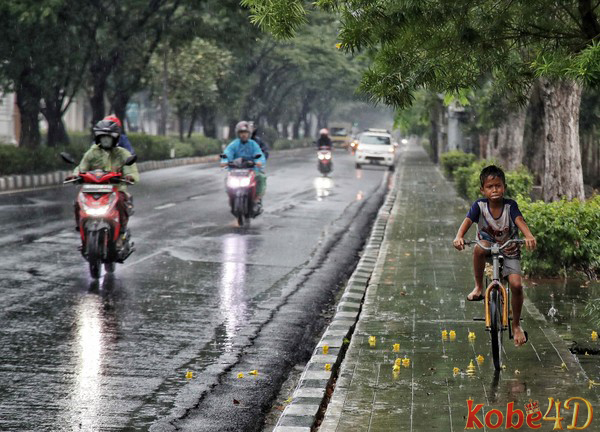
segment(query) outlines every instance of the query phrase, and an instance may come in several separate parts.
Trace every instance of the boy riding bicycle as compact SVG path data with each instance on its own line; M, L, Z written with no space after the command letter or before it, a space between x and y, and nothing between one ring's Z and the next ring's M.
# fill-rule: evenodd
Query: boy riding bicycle
M504 171L492 164L482 170L480 176L481 192L485 198L475 201L459 229L453 244L456 249L463 250L465 246L464 236L474 222L478 224L478 239L484 244L488 246L493 242L502 244L511 239L518 238L518 230L524 234L527 249L532 250L536 247L536 241L529 229L515 201L503 198L506 187ZM504 258L503 277L508 278L512 294L511 305L513 314L512 329L516 346L522 345L527 341L523 330L520 325L520 318L523 301L523 293L520 260L520 252L518 246L509 246L503 252ZM483 290L483 274L488 253L477 245L474 250L473 258L475 282L475 289L466 297L470 301L479 301L484 299Z

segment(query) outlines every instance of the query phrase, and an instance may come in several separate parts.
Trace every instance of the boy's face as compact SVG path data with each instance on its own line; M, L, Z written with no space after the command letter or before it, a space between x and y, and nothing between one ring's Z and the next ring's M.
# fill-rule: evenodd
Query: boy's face
M491 201L497 201L502 199L505 191L505 186L501 178L488 176L484 181L483 188L482 186L480 190L483 195Z

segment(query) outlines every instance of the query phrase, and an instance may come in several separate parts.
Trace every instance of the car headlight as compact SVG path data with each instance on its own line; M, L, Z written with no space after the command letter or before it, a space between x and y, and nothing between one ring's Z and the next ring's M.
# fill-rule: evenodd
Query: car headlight
M393 146L388 149L389 153L393 153L395 152L395 148Z

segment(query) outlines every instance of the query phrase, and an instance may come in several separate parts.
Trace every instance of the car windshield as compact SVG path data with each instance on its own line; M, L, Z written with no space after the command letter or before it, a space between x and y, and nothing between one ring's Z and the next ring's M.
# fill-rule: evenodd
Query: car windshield
M363 135L360 140L360 143L365 144L391 145L391 141L389 136L375 135Z
M334 127L332 128L331 129L331 135L334 136L343 136L347 135L347 132L345 128L338 127Z

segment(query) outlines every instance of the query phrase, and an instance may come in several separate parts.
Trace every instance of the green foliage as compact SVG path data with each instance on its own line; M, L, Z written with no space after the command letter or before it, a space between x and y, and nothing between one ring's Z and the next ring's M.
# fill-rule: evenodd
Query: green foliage
M252 22L262 29L270 29L276 37L283 38L289 38L294 36L296 32L306 21L306 12L301 1L293 0L242 0L241 5L253 8Z
M481 185L480 178L480 174L483 168L493 164L498 165L494 160L478 160L467 166L458 167L454 172L454 177L456 189L459 194L470 201L483 197L480 192ZM518 195L530 196L533 185L533 176L525 167L521 167L516 170L509 171L505 171L506 186L505 197L516 199Z
M198 38L185 45L179 46L167 53L167 78L169 99L181 122L197 115L202 110L215 110L220 94L220 88L231 73L232 54L227 50L219 47L216 43ZM150 84L156 100L161 93L164 78L163 70L166 45L152 59L150 63Z
M457 150L442 154L440 158L440 162L444 170L444 172L450 179L454 179L454 172L457 168L461 167L465 167L470 165L474 162L476 158L474 154L467 153Z
M78 161L92 144L89 133L70 132L70 144L51 148L45 147L33 150L17 147L10 145L0 144L0 176L18 174L29 174L50 172L56 170L64 170L69 168L61 159L59 154L64 151L70 154ZM170 158L171 148L175 148L175 157L188 157L221 154L222 141L198 135L194 135L185 142L180 142L177 137L170 136L166 137L149 135L138 133L130 133L128 136L140 161L157 160L165 160Z
M309 140L303 139L278 139L273 143L272 150L282 150L296 148L308 147L310 144Z
M523 257L524 268L528 273L546 276L555 276L573 270L583 271L590 277L597 277L600 273L600 196L595 196L584 203L577 200L570 201L564 200L548 203L541 201L533 201L520 195L518 199L519 206L532 233L536 238L538 246L534 251L525 253Z
M368 52L374 62L363 78L361 88L376 100L404 108L412 103L414 90L427 89L435 92L459 94L464 89L479 87L481 76L489 73L497 86L518 98L524 98L535 74L565 78L576 78L596 85L600 76L600 50L598 40L600 24L597 20L599 4L590 2L543 0L533 0L525 2L504 2L500 8L497 2L486 0L462 0L450 2L442 0L422 1L394 0L317 0L311 3L324 10L334 10L340 16L341 28L339 37L342 48L350 52ZM299 9L294 13L286 14L278 1L245 0L244 4L250 7L258 24L276 34L289 37L302 23L309 5L301 0L288 1L287 8Z

